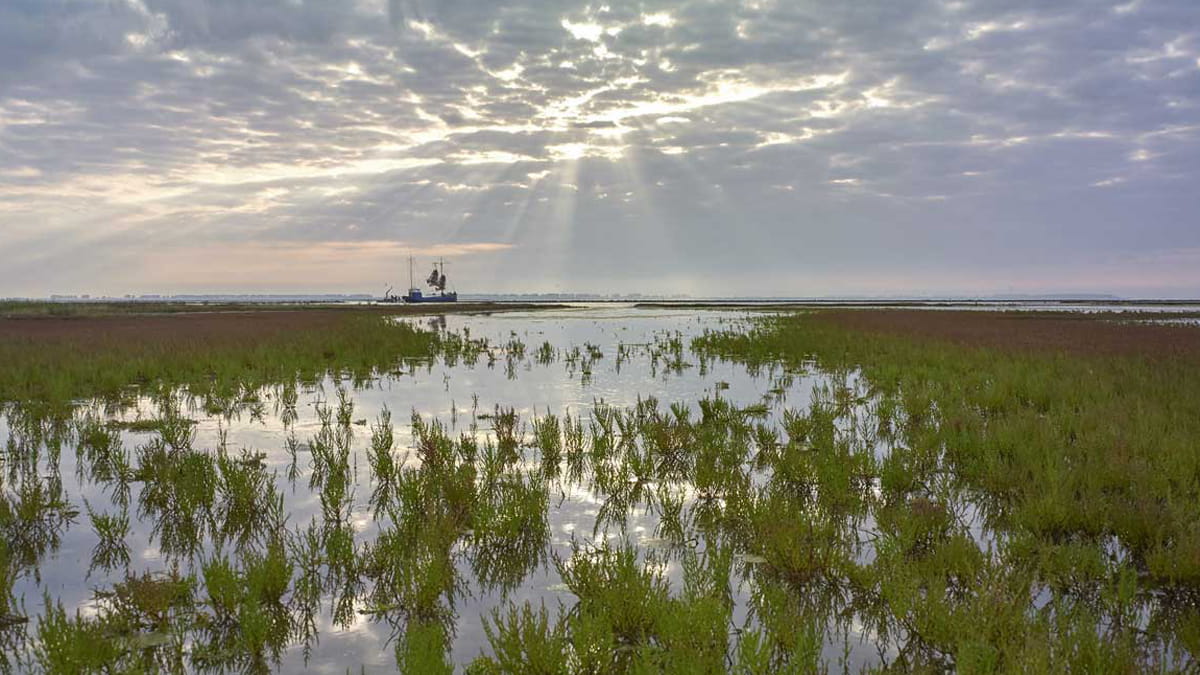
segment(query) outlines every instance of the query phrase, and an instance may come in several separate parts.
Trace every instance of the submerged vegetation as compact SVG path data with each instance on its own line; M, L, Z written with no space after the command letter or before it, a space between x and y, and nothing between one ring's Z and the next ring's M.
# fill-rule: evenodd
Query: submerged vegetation
M170 341L139 357L115 351L90 370L61 346L62 374L22 390L42 395L6 404L0 479L0 670L58 672L263 672L304 668L328 646L353 673L386 643L389 660L380 671L495 673L921 671L1012 672L1190 670L1200 644L1200 487L1200 365L1186 350L1153 357L987 347L852 326L820 313L762 318L702 334L656 329L643 340L557 345L546 337L507 329L494 341L459 332L346 317L310 332L187 347ZM513 401L516 386L536 368L566 375L574 392L638 369L658 382L689 377L705 389L679 401L653 395L558 409ZM449 399L451 373L495 370L503 392L433 416L437 403L421 400L399 428L389 406L416 373ZM68 538L85 559L71 593L41 577L65 574L53 555ZM362 664L346 662L339 635L374 635ZM237 429L269 429L277 444L263 451L229 440Z

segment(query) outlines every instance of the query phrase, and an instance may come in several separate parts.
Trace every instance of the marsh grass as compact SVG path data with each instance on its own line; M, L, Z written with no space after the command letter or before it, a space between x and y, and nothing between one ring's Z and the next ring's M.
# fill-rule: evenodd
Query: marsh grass
M0 300L0 317L30 319L53 317L85 318L96 317L162 315L207 312L282 311L289 312L312 303L249 303L227 302L141 302L68 302L25 300Z
M234 321L207 330L189 331L189 325L162 322L192 322L192 317L159 319L139 331L131 327L108 328L108 323L88 324L92 319L80 318L70 329L26 335L20 332L0 335L0 357L7 365L0 373L0 400L55 409L69 407L72 401L97 397L113 401L125 397L128 388L135 385L146 390L185 388L194 395L210 399L210 411L220 410L236 402L247 403L247 396L267 386L283 382L312 382L329 372L343 372L352 377L367 378L375 371L389 371L406 358L429 357L442 347L448 352L465 347L452 341L443 345L436 334L374 314L350 312L316 313L295 328L285 321L275 328L268 320L249 321L244 328ZM154 431L149 422L141 431Z
M97 568L107 571L117 567L126 568L130 561L130 551L126 540L130 532L129 520L127 512L116 514L95 513L91 506L85 504L98 541L92 552L89 573Z
M788 490L774 494L763 513L807 513L806 524L778 522L786 536L761 537L762 572L794 585L836 584L855 597L865 623L881 635L907 635L895 661L909 668L952 668L974 671L996 670L1117 672L1192 664L1197 645L1187 627L1195 624L1193 597L1200 579L1193 564L1200 556L1194 532L1200 501L1195 440L1200 429L1200 373L1186 357L1093 357L1049 351L1013 352L846 329L817 315L769 318L749 333L713 333L694 342L699 353L760 365L779 363L798 371L810 363L855 382L814 401L807 415L784 417L789 442L768 460ZM869 556L829 545L851 540L829 514L858 512L873 519ZM771 549L769 541L806 541L799 559ZM886 446L884 457L845 444L856 437ZM864 409L871 413L857 422L847 418Z
M79 511L72 503L64 492L61 478L55 475L47 476L25 475L17 485L0 490L0 530L4 533L6 560L19 569L34 566L45 552L58 547L64 532L77 518Z
M366 421L355 388L371 386L372 375L316 364L309 373L339 371L331 387L250 377L225 392L151 386L152 413L132 415L127 393L56 423L32 405L5 408L11 436L0 469L0 640L8 669L59 672L270 672L292 647L308 658L328 623L338 631L365 620L385 627L398 668L407 672L453 672L451 648L463 615L483 596L500 603L485 616L486 643L465 670L478 673L809 672L864 669L892 672L1115 672L1192 670L1200 647L1198 493L1196 372L1187 363L1004 352L860 333L808 316L775 318L686 342L678 332L660 332L648 344L618 344L616 361L645 358L655 377L707 372L718 357L744 363L768 394L735 403L717 379L708 397L665 404L648 395L625 407L599 400L579 411L529 411L472 397L469 420L446 422L412 411L410 443L398 442L390 409ZM58 448L75 449L77 479L97 488L83 505L94 540L92 568L110 573L87 613L71 612L51 596L29 613L12 589L55 549L80 514L57 473ZM515 331L500 345L443 330L433 343L445 358L515 373L544 358L583 380L604 353L595 345L530 350ZM227 422L243 415L256 425L269 408L284 423L284 463L229 443ZM569 552L556 551L553 512L572 493L586 493L590 520L576 530ZM135 522L147 525L168 570L149 573L123 544ZM531 577L562 581L558 604L524 600ZM300 523L283 509L287 485L318 504ZM203 409L222 422L216 443L199 442L192 418ZM394 352L369 358L371 374L395 367ZM316 404L299 425L301 391ZM134 417L139 429L107 422Z
M544 605L535 609L528 603L495 610L485 628L494 655L481 657L471 664L467 672L492 673L724 672L726 664L732 603L729 596L730 554L719 549L700 556L693 553L683 558L683 589L673 596L658 559L640 560L637 550L629 545L586 549L576 544L571 557L554 559L560 576L579 601L568 611L561 607L553 620Z
M538 349L535 355L535 359L539 365L546 366L551 365L558 358L558 351L552 343L545 341Z

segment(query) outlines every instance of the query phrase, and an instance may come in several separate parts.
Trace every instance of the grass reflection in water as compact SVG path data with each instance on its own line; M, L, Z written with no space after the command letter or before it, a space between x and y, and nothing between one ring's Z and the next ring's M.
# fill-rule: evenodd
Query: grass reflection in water
M1200 617L1196 610L1197 566L1196 373L1176 361L1003 351L867 332L808 315L724 326L717 332L654 328L636 342L609 334L559 345L537 332L508 330L492 342L463 331L410 332L412 349L367 366L299 371L300 377L221 388L175 383L135 394L111 392L71 403L6 404L0 520L0 640L4 669L62 672L225 671L266 672L328 662L321 643L345 635L379 636L361 655L387 648L387 667L412 672L808 672L825 669L1116 671L1193 668ZM685 399L642 394L619 404L534 406L520 393L481 412L478 395L470 408L431 413L416 400L409 423L396 428L390 406L418 373L445 399L455 378L493 371L513 388L546 372L586 396L640 371L650 382L701 381L706 390ZM82 549L84 587L45 584L40 575L70 567L58 552ZM265 427L276 444L261 451L229 439Z

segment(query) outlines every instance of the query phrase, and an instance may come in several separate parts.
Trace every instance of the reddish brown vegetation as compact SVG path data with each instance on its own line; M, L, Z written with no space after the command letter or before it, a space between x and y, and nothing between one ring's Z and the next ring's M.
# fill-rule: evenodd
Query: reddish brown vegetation
M355 307L320 309L207 312L202 311L165 314L23 318L0 318L0 341L20 340L53 341L89 341L170 342L177 339L200 342L223 341L250 342L288 332L330 327L350 314L411 315L439 313L426 307L404 306L361 306ZM463 303L447 310L458 313L524 309L528 307L516 305L499 308L492 304Z
M1200 327L1187 325L1168 325L1140 322L1120 321L1113 315L1060 314L966 311L892 310L867 309L821 311L815 316L851 329L949 341L958 344L1023 351L1032 350L1098 355L1166 356L1200 357Z
M282 331L299 330L329 325L343 315L339 312L315 311L278 312L200 313L157 316L120 316L60 318L14 319L0 320L0 339L62 340L67 339L111 339L136 341L182 338L205 340L236 336L240 339L254 339L276 334Z

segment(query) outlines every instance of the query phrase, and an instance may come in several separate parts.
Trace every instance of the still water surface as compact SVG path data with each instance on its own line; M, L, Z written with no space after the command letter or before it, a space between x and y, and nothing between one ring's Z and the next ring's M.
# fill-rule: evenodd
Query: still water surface
M367 504L372 474L365 458L373 425L385 408L392 412L396 456L413 467L411 415L442 422L451 436L474 432L483 443L493 440L486 415L498 407L515 409L525 428L533 416L574 414L587 423L595 404L626 407L653 396L663 408L678 402L695 411L698 399L718 396L740 406L767 405L769 423L776 423L784 407L803 408L822 375L812 372L786 375L768 369L752 374L742 365L719 362L701 363L686 347L693 336L746 321L745 312L648 309L609 305L484 316L453 315L410 319L434 329L488 339L498 356L468 365L439 359L411 366L358 387L329 379L300 391L293 421L268 403L257 415L209 416L199 409L184 409L182 414L196 420L193 447L259 452L283 499L289 528L298 530L323 517L319 495L309 488L311 466L303 442L320 432L319 405L336 406L340 388L353 403L353 440L351 461L354 489L350 517L358 547L373 541L381 529ZM644 551L658 547L655 512L643 504L629 510L624 527L595 527L605 495L587 484L557 480L551 487L546 511L550 534L546 558L509 593L476 584L470 565L459 564L465 590L456 600L451 658L461 667L489 649L482 622L492 608L528 601L554 608L575 602L559 578L551 556L570 558L572 541L628 539ZM209 551L185 560L162 554L153 517L139 517L137 506L130 506L129 569L91 569L97 535L89 525L85 504L98 514L120 510L105 488L84 478L72 449L64 447L59 464L66 494L82 515L62 533L60 543L42 558L36 576L24 576L13 589L30 617L41 613L43 593L86 615L97 612L94 590L109 588L130 573L162 572L179 563L181 572L199 574L198 563ZM299 644L286 648L278 665L280 671L336 672L395 671L394 627L360 612L349 625L335 625L328 603L316 619L318 639L306 656ZM874 646L854 640L827 644L826 657L831 664L846 658L860 665L879 658ZM161 415L154 402L143 398L132 408L109 416L119 420L153 419ZM671 340L683 344L682 359L672 362L654 353L653 346ZM734 625L745 624L747 588L734 588ZM123 431L122 440L130 450L148 442L155 432ZM302 441L295 467L285 445L290 434ZM525 344L523 356L496 347L516 342ZM10 426L0 418L0 444L9 441ZM667 563L667 577L678 584L679 565ZM132 484L129 504L138 505L141 483ZM539 358L537 351L549 343L554 358Z

